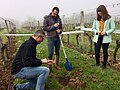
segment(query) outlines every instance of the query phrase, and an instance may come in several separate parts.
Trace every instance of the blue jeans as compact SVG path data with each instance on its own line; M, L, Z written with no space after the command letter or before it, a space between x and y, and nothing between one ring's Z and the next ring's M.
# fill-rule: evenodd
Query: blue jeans
M55 54L58 55L59 55L60 45L60 41L59 36L50 38L46 39L48 40L48 58L51 59L52 59L54 50L54 46L55 48Z
M23 68L16 74L15 75L16 78L25 79L29 82L27 82L22 84L17 84L16 86L16 90L22 90L31 89L40 90L44 90L45 85L45 81L47 78L49 74L49 68L41 66L37 67L25 67Z

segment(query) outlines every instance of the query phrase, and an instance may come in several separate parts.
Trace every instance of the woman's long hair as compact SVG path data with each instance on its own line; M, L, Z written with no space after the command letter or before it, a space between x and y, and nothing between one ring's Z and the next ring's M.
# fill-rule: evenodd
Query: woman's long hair
M100 5L97 9L96 11L97 15L97 20L100 21L101 19L101 17L104 21L107 20L110 15L109 15L107 10L105 6L104 5ZM99 15L98 12L101 12L102 16Z

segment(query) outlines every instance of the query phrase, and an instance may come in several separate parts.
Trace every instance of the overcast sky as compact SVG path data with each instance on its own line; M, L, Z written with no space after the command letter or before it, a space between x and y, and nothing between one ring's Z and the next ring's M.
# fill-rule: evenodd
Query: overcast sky
M80 12L82 10L87 11L88 9L88 11L97 7L101 4L103 4L107 6L115 4L120 3L120 0L0 0L0 17L2 17L6 19L9 18L16 19L22 21L26 20L28 16L35 17L37 19L41 19L46 15L50 13L52 8L55 6L59 7L60 9L60 15L64 15ZM119 6L115 6L120 9L120 5Z

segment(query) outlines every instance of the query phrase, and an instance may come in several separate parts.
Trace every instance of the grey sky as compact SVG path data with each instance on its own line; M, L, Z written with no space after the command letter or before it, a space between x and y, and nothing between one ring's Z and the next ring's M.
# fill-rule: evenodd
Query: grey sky
M98 5L103 4L107 6L114 4L120 3L120 0L0 0L0 17L2 17L6 19L6 18L10 18L15 19L22 21L26 20L28 16L31 16L37 18L35 19L40 19L44 17L44 15L46 15L50 13L52 8L55 6L58 6L60 9L60 15L72 14L73 13L80 12L82 10L87 10L85 11L98 7ZM120 9L120 4L119 7Z

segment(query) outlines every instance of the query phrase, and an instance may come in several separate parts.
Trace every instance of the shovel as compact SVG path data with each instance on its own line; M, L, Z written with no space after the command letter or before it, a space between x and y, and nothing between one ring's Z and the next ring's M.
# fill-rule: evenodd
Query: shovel
M59 35L60 41L62 46L64 55L66 60L64 64L65 67L67 71L71 71L72 69L72 65L68 60L64 47L61 37L60 33Z

